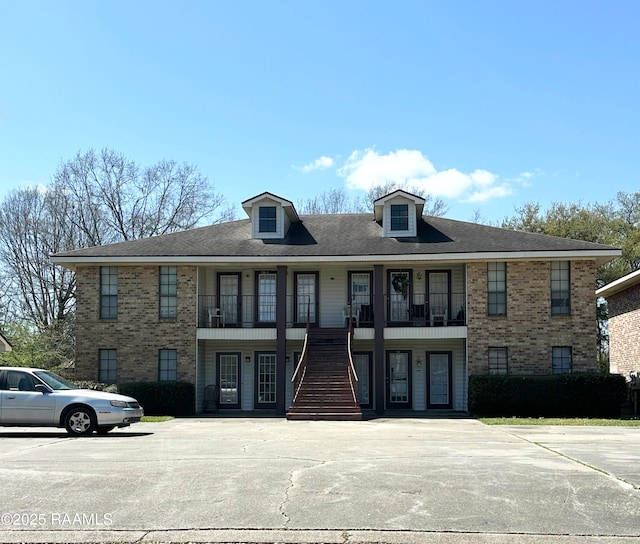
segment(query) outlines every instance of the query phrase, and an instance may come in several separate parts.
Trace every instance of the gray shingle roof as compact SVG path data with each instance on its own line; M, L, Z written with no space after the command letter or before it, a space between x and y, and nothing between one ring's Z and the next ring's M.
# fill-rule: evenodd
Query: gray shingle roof
M588 242L510 230L436 217L425 217L419 222L418 236L409 238L386 238L382 236L382 227L374 221L372 214L301 215L301 222L293 224L284 240L260 240L251 238L251 225L249 219L223 223L172 234L61 253L54 256L55 262L71 262L88 258L112 259L138 257L270 257L336 257L343 256L444 255L451 254L543 252L597 252L610 257L620 254L618 250L610 246Z

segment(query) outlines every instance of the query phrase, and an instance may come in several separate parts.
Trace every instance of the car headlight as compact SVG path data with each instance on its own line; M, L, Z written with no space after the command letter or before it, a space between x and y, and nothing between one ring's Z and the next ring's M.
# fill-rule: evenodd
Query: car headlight
M124 401L118 400L111 400L110 403L112 406L117 407L124 408L128 407L128 403Z

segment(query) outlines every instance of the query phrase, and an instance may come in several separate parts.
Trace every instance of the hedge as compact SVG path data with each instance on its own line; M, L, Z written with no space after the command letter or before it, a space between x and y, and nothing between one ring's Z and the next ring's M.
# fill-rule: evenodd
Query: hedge
M188 382L176 382L165 381L161 382L137 382L118 384L118 393L135 398L142 406L146 415L190 416L194 414L195 408L195 388L193 384Z
M470 375L469 380L469 412L474 415L492 417L619 417L627 394L626 382L623 376L615 374L577 374L571 374L536 376L496 375Z

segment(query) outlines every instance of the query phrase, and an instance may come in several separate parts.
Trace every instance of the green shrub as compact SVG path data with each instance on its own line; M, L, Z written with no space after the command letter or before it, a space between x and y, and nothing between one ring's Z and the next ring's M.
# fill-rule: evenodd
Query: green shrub
M107 384L105 383L87 380L75 380L71 379L72 382L79 387L83 389L88 389L107 392L112 393L119 393L117 385L113 384Z
M537 376L493 375L473 375L469 377L469 412L475 415L493 417L619 417L626 395L626 382L622 375L583 374L572 374Z
M136 399L144 409L145 415L189 416L194 414L195 406L195 388L193 384L186 382L174 382L137 382L121 384L118 387L120 394L130 396Z

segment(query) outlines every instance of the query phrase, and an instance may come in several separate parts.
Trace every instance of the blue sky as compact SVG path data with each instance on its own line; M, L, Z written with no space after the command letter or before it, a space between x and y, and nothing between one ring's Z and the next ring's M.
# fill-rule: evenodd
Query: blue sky
M60 162L90 148L112 147L145 166L166 158L195 164L233 205L267 190L296 202L330 188L345 187L356 197L369 187L389 180L408 181L443 199L449 207L448 217L470 221L477 211L485 221L498 222L526 202L602 202L614 198L617 191L638 192L640 163L640 2L636 0L592 0L252 1L62 1L0 0L0 52L0 198L15 187L48 183Z

